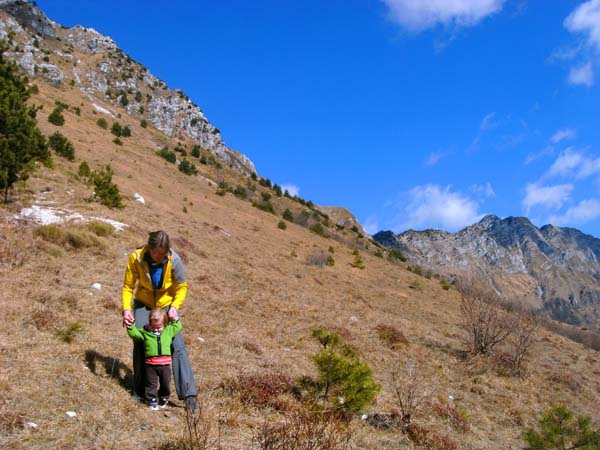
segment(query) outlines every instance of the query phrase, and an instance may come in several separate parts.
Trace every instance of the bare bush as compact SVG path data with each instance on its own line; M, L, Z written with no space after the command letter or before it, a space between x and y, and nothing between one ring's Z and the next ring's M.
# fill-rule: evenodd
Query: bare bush
M352 437L352 430L348 427L348 423L333 414L323 413L317 413L303 410L297 412L290 417L286 417L283 422L275 424L264 424L254 437L253 447L262 450L320 450L324 449L333 450L351 450L350 441Z
M524 373L524 362L530 351L533 344L540 325L539 321L534 314L521 311L512 315L510 325L512 331L510 337L507 342L512 365L512 375L521 377Z
M469 341L468 343L470 351L475 354L489 354L494 348L508 337L511 331L507 313L501 309L499 296L492 291L477 285L471 280L459 284L458 289L461 295L461 310L463 325L468 334Z
M291 393L295 386L291 377L280 373L240 373L236 378L227 380L224 384L224 387L229 390L238 393L242 402L247 405L260 406L276 406L276 401L278 396L286 393Z
M323 266L332 265L329 263L330 259L330 255L324 252L320 251L320 252L313 253L307 256L306 261L308 264L320 267L325 267Z
M431 383L424 372L424 367L416 355L411 355L403 361L398 363L391 373L391 384L397 399L401 420L405 427L409 425L415 414L427 403L433 392L433 388Z
M215 432L213 429L210 418L203 408L199 412L195 413L186 410L186 430L184 435L180 438L174 441L166 442L159 446L157 450L222 450L220 428Z
M10 268L19 267L23 265L30 259L36 255L37 251L37 247L36 243L31 237L31 233L28 227L9 224L0 226L0 270L3 268Z
M435 432L429 428L412 422L407 428L407 433L410 439L416 444L428 449L435 450L457 450L461 447L449 437Z
M448 402L438 402L433 405L433 410L439 417L447 419L452 427L456 430L464 433L469 430L469 424L468 424L465 412L457 407L447 403Z
M390 348L395 349L408 345L408 340L401 331L390 325L380 324L375 327L378 337L380 341Z

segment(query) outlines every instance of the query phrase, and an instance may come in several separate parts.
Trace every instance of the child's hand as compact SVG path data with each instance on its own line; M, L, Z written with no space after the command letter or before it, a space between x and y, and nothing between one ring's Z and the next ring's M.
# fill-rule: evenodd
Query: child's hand
M172 320L178 320L179 318L178 312L176 307L172 306L168 309L167 313L168 317Z

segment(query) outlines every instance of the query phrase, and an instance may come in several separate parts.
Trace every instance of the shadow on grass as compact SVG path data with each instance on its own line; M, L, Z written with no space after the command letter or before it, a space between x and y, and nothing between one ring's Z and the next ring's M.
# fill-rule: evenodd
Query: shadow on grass
M133 371L125 364L118 359L110 356L101 355L101 354L93 350L87 350L85 353L85 361L86 365L92 373L98 376L107 376L111 378L115 378L124 389L131 391L133 384Z

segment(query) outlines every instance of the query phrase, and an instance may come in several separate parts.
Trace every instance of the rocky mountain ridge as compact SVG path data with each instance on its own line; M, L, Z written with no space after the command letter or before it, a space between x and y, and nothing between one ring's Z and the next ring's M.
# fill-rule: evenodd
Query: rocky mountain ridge
M533 308L545 311L550 317L573 324L600 328L600 240L572 228L564 228L548 225L538 228L525 217L510 217L503 219L489 214L479 222L453 234L437 230L414 231L410 230L397 235L390 231L377 233L373 238L384 246L401 250L409 259L418 264L449 278L471 274L483 278L502 296Z
M0 0L0 39L10 42L5 55L15 60L25 75L33 80L38 76L58 87L67 83L80 89L93 103L98 112L112 116L118 115L111 107L124 107L128 115L146 121L169 137L188 139L219 157L238 171L248 174L256 171L253 163L247 156L226 146L218 129L208 121L201 109L181 90L168 88L166 84L150 73L146 68L125 54L110 37L104 36L93 29L80 26L66 28L49 19L35 4L19 0Z

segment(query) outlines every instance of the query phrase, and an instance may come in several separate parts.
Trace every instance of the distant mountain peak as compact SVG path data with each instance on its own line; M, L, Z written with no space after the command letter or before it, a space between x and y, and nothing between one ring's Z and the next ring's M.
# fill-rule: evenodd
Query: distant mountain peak
M452 234L436 230L415 231L410 230L395 236L391 231L376 233L373 238L384 246L400 249L411 261L450 278L463 275L468 272L478 274L480 278L506 297L546 311L551 317L575 324L584 324L600 328L600 240L573 228L563 228L548 224L539 229L527 217L509 217L502 219L494 215L487 215L479 222Z

